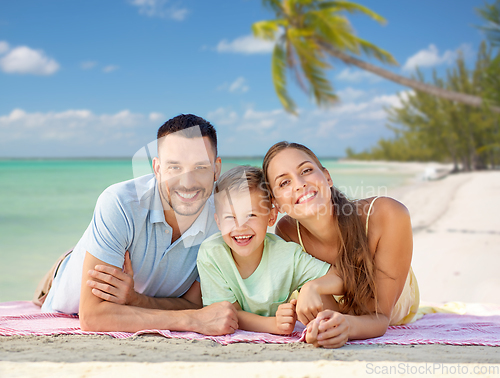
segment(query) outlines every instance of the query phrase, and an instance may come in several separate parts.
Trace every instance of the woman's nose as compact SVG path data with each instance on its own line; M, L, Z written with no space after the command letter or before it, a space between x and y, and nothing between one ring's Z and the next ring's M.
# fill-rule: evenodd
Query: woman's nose
M297 190L297 191L305 187L306 185L306 183L304 179L303 178L299 176L296 180L296 185L295 190Z

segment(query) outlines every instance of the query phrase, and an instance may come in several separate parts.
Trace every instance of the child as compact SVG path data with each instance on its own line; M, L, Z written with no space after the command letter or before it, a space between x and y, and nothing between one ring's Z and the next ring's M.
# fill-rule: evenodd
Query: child
M278 334L290 334L293 330L297 319L295 309L297 300L293 299L286 303L293 291L302 288L299 301L309 313L307 319L312 320L323 307L322 299L326 306L328 296L331 302L332 294L339 295L343 293L343 285L340 279L330 268L330 264L316 259L303 251L298 243L286 242L276 235L267 233L267 227L274 225L278 212L273 208L261 169L248 166L238 166L223 174L215 187L215 219L220 231L204 241L200 247L197 261L200 278L203 302L205 306L217 302L228 301L234 305L238 311L238 319L239 329Z

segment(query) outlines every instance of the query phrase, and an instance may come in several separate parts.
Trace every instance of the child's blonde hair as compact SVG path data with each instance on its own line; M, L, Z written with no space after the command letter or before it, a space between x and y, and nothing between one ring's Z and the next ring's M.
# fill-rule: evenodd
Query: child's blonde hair
M271 197L265 181L262 169L248 165L241 165L233 168L221 175L215 186L215 196L214 194L216 209L219 206L221 201L228 193L233 191L240 192L247 190L250 192L255 191L260 191L262 199L267 202L269 209L271 206Z

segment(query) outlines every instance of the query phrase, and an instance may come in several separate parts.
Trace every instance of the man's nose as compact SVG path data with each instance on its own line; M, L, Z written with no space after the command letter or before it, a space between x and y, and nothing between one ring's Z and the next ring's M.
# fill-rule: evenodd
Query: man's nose
M179 178L179 185L184 187L187 189L194 187L196 182L194 172L192 171L188 171L188 172L181 174Z

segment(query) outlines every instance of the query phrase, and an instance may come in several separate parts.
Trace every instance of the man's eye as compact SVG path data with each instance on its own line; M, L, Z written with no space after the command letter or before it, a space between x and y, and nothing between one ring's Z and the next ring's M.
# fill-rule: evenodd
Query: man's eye
M198 166L194 169L199 170L204 170L209 168L205 166L204 166Z
M178 166L170 166L169 165L168 170L180 170L180 167Z

